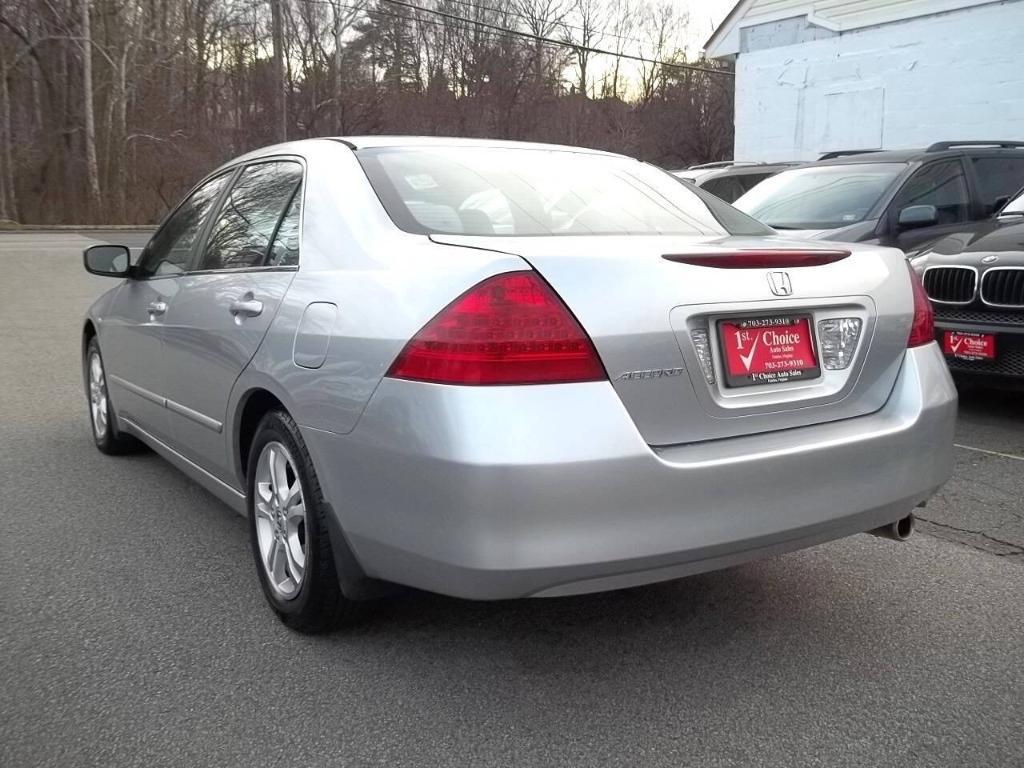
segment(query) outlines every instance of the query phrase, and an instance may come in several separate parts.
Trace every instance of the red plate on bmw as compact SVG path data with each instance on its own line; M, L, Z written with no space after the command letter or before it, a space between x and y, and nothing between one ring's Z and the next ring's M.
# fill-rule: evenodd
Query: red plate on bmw
M943 350L946 355L956 359L972 361L992 360L996 359L996 335L979 333L947 330L944 334Z
M726 384L731 387L774 384L819 377L821 373L816 354L810 315L749 318L718 322L720 347L723 351Z

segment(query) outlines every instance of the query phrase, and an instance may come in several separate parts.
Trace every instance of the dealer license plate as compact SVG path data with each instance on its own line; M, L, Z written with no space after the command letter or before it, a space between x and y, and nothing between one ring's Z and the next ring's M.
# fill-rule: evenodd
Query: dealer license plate
M782 315L719 321L718 329L727 386L736 387L775 384L817 378L822 374L817 359L810 315Z
M943 350L946 355L957 359L972 361L994 360L996 356L996 336L992 334L947 330L944 334Z

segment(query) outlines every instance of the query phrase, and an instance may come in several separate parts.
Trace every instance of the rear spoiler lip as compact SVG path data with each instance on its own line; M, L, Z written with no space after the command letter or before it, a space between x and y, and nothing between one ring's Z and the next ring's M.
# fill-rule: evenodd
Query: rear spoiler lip
M682 254L663 254L662 259L694 266L721 269L776 269L820 266L837 262L851 256L851 251L836 249L752 249L729 252Z

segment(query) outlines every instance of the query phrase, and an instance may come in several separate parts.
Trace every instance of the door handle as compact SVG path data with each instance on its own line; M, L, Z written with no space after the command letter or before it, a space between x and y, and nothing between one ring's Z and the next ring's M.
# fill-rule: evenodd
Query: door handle
M156 316L160 316L166 313L168 307L167 303L161 300L151 302L148 306L148 312L151 318Z
M236 316L254 317L260 315L263 310L263 302L253 299L240 299L232 301L230 308L231 313Z

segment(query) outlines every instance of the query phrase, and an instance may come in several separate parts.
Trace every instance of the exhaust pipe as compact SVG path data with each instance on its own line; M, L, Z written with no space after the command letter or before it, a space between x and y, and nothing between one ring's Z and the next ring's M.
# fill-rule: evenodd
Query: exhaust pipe
M908 540L915 530L915 518L912 513L893 523L868 531L872 535L899 541L904 541Z

